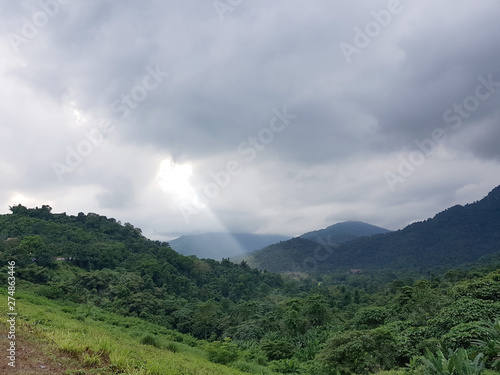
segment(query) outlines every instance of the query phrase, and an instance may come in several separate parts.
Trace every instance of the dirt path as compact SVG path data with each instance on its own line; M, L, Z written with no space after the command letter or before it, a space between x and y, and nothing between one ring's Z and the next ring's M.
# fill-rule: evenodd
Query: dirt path
M0 374L4 375L17 374L27 375L44 374L68 374L67 370L73 370L75 375L87 373L75 371L81 368L80 362L66 356L54 347L48 340L43 338L29 327L23 324L17 326L16 339L16 355L15 368L9 365L8 352L10 345L7 335L7 326L3 321L0 325Z

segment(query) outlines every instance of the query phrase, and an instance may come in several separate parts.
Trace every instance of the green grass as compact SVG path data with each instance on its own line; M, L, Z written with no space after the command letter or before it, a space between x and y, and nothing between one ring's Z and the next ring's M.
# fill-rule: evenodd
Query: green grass
M16 296L16 310L18 314L18 324L32 332L36 332L36 339L52 343L63 356L67 356L78 362L85 373L113 374L118 373L142 375L148 374L169 375L209 375L213 374L228 375L249 373L208 361L203 342L195 340L191 337L139 319L106 312L91 306L80 306L74 303L53 301L29 292L17 292ZM261 374L267 369L260 366L247 366ZM7 301L6 291L3 287L0 291L0 299ZM244 365L238 363L237 366L248 371ZM5 322L0 323L5 326Z

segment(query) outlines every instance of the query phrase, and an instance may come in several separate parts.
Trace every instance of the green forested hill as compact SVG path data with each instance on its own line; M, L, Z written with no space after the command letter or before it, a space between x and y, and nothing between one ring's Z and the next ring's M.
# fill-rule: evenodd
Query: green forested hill
M66 374L237 374L241 373L272 374L346 375L350 374L421 375L435 355L439 362L472 370L466 374L493 374L500 345L500 325L493 323L498 319L500 308L500 280L498 258L484 258L480 268L457 270L433 274L394 270L376 271L367 270L358 275L339 273L280 275L252 269L247 263L233 264L226 259L220 262L179 255L165 243L147 240L137 227L95 214L64 215L52 213L49 206L31 209L21 206L11 207L12 214L0 216L0 295L5 301L11 290L8 281L9 263L15 262L17 310L19 314L19 343L42 358L45 345L50 367L62 363L67 369ZM7 332L7 325L0 323L0 334ZM7 368L0 362L0 370Z
M394 269L403 268L436 269L442 267L453 268L469 262L477 261L480 257L500 251L500 187L497 187L480 201L462 206L458 205L450 208L425 221L412 224L402 230L389 234L364 238L350 242L334 250L332 256L321 265L320 269L326 269L338 266L357 268L385 267Z
M359 221L346 221L348 222L343 222L332 225L324 229L314 231L306 233L299 237L304 238L323 244L325 243L333 245L350 241L360 237L376 235L377 234L382 234L391 232L392 231Z
M7 258L14 260L19 268L19 276L26 280L45 285L39 290L43 295L53 298L64 296L76 302L94 302L127 315L138 316L161 322L179 330L192 332L202 337L207 330L206 326L193 322L191 314L203 314L202 309L188 312L183 309L189 301L207 302L213 300L237 301L263 297L272 289L281 286L283 282L280 276L251 269L246 264L236 265L226 260L219 262L182 256L170 248L167 243L149 240L141 235L141 230L128 223L123 225L116 221L93 213L70 216L63 214L52 214L49 206L33 209L17 206L12 208L13 214L0 216L0 259L4 262ZM209 322L215 328L216 322Z
M355 269L389 269L398 270L402 269L433 270L441 268L452 268L475 261L484 256L500 252L500 187L496 187L488 196L477 202L461 206L454 206L438 214L434 218L412 224L402 230L385 234L359 238L337 246L323 245L322 250L308 242L295 239L271 246L253 254L250 261L253 266L278 272L296 271L301 269L307 271L313 259L314 270L321 272Z
M299 237L271 245L246 256L245 260L250 266L276 273L283 272L307 272L303 267L303 260L314 254L315 249L321 247L318 243L308 239Z

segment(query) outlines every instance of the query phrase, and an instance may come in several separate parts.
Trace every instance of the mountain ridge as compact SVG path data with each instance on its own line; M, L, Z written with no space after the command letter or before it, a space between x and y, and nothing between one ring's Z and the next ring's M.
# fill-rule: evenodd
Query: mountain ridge
M325 272L348 271L352 269L412 269L427 270L449 268L476 261L480 258L500 252L500 186L494 189L481 200L464 205L455 205L423 221L413 223L398 231L359 238L342 244L331 246L325 243L319 248L307 243L300 243L295 239L263 249L252 254L249 264L273 272L287 272L300 270L306 272ZM321 250L323 255L316 254ZM291 263L295 266L290 268Z
M336 223L326 228L305 233L299 237L307 239L320 243L327 243L333 245L350 241L360 237L392 232L390 230L383 228L361 221L346 221L344 222Z

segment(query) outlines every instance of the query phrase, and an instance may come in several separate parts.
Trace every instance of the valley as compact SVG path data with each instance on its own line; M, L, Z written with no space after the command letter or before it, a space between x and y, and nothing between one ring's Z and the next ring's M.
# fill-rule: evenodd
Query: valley
M238 263L178 254L166 243L145 238L140 229L94 213L72 215L52 213L51 206L29 208L19 205L11 207L11 214L0 216L1 297L7 302L8 293L15 294L17 317L17 373L116 374L339 374L425 374L438 358L452 366L464 366L474 373L491 374L498 373L500 290L500 199L497 187L482 200L463 206L455 206L428 219L395 232L358 222L339 223L328 228L270 245L254 252ZM15 264L16 292L7 288L8 264ZM4 336L9 327L4 319L0 326ZM313 259L314 267L306 266Z

